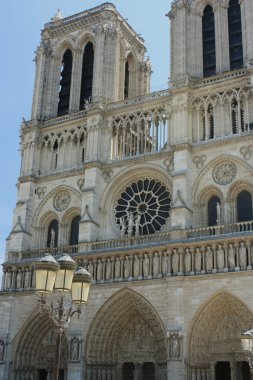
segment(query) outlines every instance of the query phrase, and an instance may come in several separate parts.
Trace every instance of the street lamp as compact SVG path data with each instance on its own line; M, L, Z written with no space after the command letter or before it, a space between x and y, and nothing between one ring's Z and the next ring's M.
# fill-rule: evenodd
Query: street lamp
M46 295L52 293L53 289L59 292L58 306L56 307L51 302L51 308L49 311L50 317L57 327L58 333L56 341L55 356L53 372L53 379L58 380L59 376L60 356L61 343L64 326L70 322L72 316L76 313L81 314L81 306L87 302L90 285L91 285L92 277L86 269L82 268L76 270L76 264L70 256L64 254L57 261L49 254L39 260L35 264L36 286L36 290L40 295L39 301L42 306L46 304ZM72 292L72 305L67 307L64 302L64 295L71 290ZM71 306L75 304L75 308L73 311Z
M241 336L241 342L242 348L245 352L245 355L249 365L250 373L250 379L253 380L253 329L252 329L245 331Z

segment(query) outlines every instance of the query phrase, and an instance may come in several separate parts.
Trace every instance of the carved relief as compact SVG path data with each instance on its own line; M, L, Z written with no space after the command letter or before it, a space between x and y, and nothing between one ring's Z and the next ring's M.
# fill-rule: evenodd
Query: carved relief
M77 184L81 192L82 190L83 192L83 188L85 183L85 179L83 178L81 178L77 180Z
M221 185L226 185L233 181L235 179L237 172L237 168L235 164L226 162L228 163L223 163L217 166L213 171L213 178L215 182Z
M42 187L38 187L36 193L37 191L37 195L39 199L43 199L44 195L45 196L47 188L48 187L44 186Z
M193 162L195 165L197 169L202 169L207 159L207 156L206 155L203 155L199 156L194 156L193 158Z
M250 160L252 158L253 152L253 145L249 145L247 146L243 146L240 148L240 152L245 160Z
M78 338L79 337L74 337L71 339L70 348L70 356L71 362L78 362L80 359L80 342Z
M107 184L111 182L112 178L114 173L112 169L105 169L102 173L102 175L104 179L104 180Z
M170 331L169 342L169 356L170 360L181 360L182 358L182 336L179 336L179 332L177 331L172 331L171 333Z
M164 160L163 163L165 167L167 172L170 174L172 174L174 170L174 158L172 157L169 158Z
M69 192L65 190L63 190L54 197L53 201L53 205L56 211L62 211L66 210L69 205L71 200L71 196Z

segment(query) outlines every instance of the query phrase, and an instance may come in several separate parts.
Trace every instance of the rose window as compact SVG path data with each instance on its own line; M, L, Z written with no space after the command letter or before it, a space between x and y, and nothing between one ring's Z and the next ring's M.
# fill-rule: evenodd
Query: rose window
M115 209L115 219L122 236L129 235L127 236L152 234L160 230L162 226L166 223L169 216L170 216L171 200L171 196L167 187L160 182L153 179L141 179L127 187L118 200Z

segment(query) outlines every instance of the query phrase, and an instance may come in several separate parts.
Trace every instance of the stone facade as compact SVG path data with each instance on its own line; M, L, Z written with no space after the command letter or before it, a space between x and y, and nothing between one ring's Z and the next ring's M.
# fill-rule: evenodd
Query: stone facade
M253 294L251 289L253 260L252 214L253 180L253 6L251 0L240 1L243 48L243 67L230 71L227 12L231 3L218 0L209 2L214 10L216 49L216 75L203 78L202 41L202 18L207 2L179 0L173 2L169 15L171 22L171 73L169 89L150 94L149 83L152 67L145 57L145 44L109 2L88 11L63 19L57 14L42 32L42 40L36 54L36 74L31 121L23 121L21 131L21 169L18 185L18 197L14 213L12 229L8 237L0 302L0 380L34 380L51 379L55 345L55 329L46 307L42 314L36 302L34 263L47 252L57 257L65 252L92 274L93 280L87 305L83 309L80 319L74 316L65 331L61 351L61 377L66 380L184 379L193 380L247 379L252 366L241 346L240 338L242 331L251 328L253 323ZM73 59L68 114L57 116L62 57L67 48L72 51ZM92 96L79 110L83 51L88 42L94 45ZM73 221L79 217L79 233L76 242Z

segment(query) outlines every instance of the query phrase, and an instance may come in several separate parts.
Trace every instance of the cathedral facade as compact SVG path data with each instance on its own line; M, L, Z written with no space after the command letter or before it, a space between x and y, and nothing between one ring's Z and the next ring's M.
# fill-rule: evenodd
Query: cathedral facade
M80 267L85 267L93 277L89 298L79 319L75 315L64 331L60 359L60 379L65 380L246 380L253 378L253 359L251 353L242 350L241 333L253 327L253 235L253 4L250 0L175 0L168 15L171 27L171 69L168 89L150 93L151 63L145 56L146 50L143 39L136 33L110 2L64 19L59 12L43 29L41 42L36 52L36 72L31 120L23 121L21 129L21 167L12 229L8 237L0 301L0 380L52 380L56 330L49 313L40 313L35 290L34 264L47 253L58 259L64 253L70 255Z

